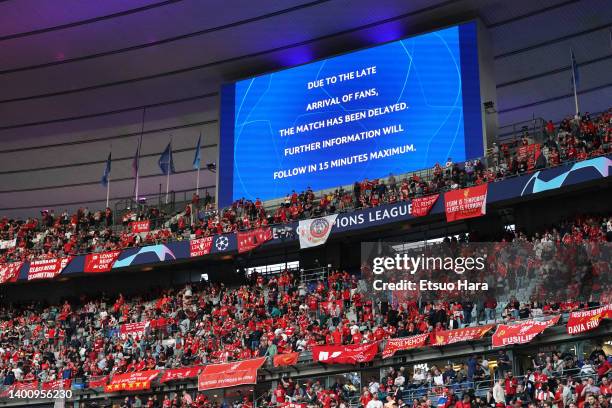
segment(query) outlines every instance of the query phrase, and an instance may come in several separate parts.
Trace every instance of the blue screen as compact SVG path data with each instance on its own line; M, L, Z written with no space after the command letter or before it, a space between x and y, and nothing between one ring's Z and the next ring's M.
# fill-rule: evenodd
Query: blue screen
M448 159L459 162L483 155L483 143L476 26L475 22L464 24L233 83L223 87L221 98L221 130L219 182L219 205L224 206L239 198L268 200L285 196L293 191L300 192L310 186L314 191L348 185L358 181L429 168Z

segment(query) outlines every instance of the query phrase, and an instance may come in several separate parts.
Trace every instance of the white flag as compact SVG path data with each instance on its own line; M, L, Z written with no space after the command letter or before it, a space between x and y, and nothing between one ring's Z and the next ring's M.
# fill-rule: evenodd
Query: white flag
M329 236L338 215L337 214L336 214L314 219L300 220L297 230L299 237L301 249L313 247L321 245L325 243Z

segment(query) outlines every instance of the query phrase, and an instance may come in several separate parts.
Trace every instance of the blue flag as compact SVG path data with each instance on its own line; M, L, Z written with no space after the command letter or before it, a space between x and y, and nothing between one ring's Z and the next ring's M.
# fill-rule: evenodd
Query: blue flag
M101 179L101 183L104 187L108 186L110 172L111 172L111 153L110 151L106 162L105 170Z
M163 174L167 175L171 174L175 172L172 154L172 149L171 142L169 142L166 148L162 153L158 161L158 164Z
M193 169L197 170L200 169L201 157L200 149L201 143L201 133L200 135L197 144L195 152L195 154L193 162Z
M577 88L579 85L579 73L578 68L573 50L571 50L571 65L572 69L574 86Z

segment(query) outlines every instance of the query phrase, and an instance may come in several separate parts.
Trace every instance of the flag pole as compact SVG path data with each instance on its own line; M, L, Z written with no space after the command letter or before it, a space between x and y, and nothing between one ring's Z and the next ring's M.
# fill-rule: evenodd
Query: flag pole
M574 95L575 107L576 115L580 114L579 113L579 108L577 94L577 90L575 72L577 68L575 61L575 58L572 50L570 48L570 53L571 59L572 65L571 63L572 69L573 87Z
M141 133L139 139L137 154L137 167L136 171L135 194L135 200L137 208L139 208L138 202L139 188L139 170L140 150L141 148L142 136L144 132L144 127L146 111L146 107L143 109L141 127Z
M109 206L109 201L110 183L110 175L107 181L106 201L106 208L110 207Z
M170 170L168 167L167 175L166 186L166 190L165 203L168 204L169 185L170 177Z
M196 193L199 197L199 192L200 174L201 162L200 153L201 147L200 149L201 137L202 132L200 130L200 133L197 146L198 151L196 152L196 156L198 159L198 164L196 182Z
M109 204L110 186L110 181L111 177L110 176L110 171L107 177L107 181L106 201L106 207L104 208L109 208ZM109 157L112 153L112 145L111 143L110 148Z
M199 189L200 173L200 169L198 166L197 172L196 189L196 193L199 197Z
M172 149L172 138L171 136L170 143L170 148L168 158L167 168L166 193L165 200L165 204L168 204L169 189L170 175L173 166Z

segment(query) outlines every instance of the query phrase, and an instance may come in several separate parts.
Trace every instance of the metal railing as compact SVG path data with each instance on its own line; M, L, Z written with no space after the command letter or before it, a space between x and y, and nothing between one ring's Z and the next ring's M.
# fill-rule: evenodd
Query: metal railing
M543 142L546 131L546 121L542 118L533 116L531 120L527 120L500 127L498 131L498 135L496 139L498 144L512 143L519 140L524 134L537 143Z
M305 269L300 269L300 281L306 284L319 282L320 281L326 282L328 277L329 271L327 267L319 267L321 268L316 268L304 270Z

